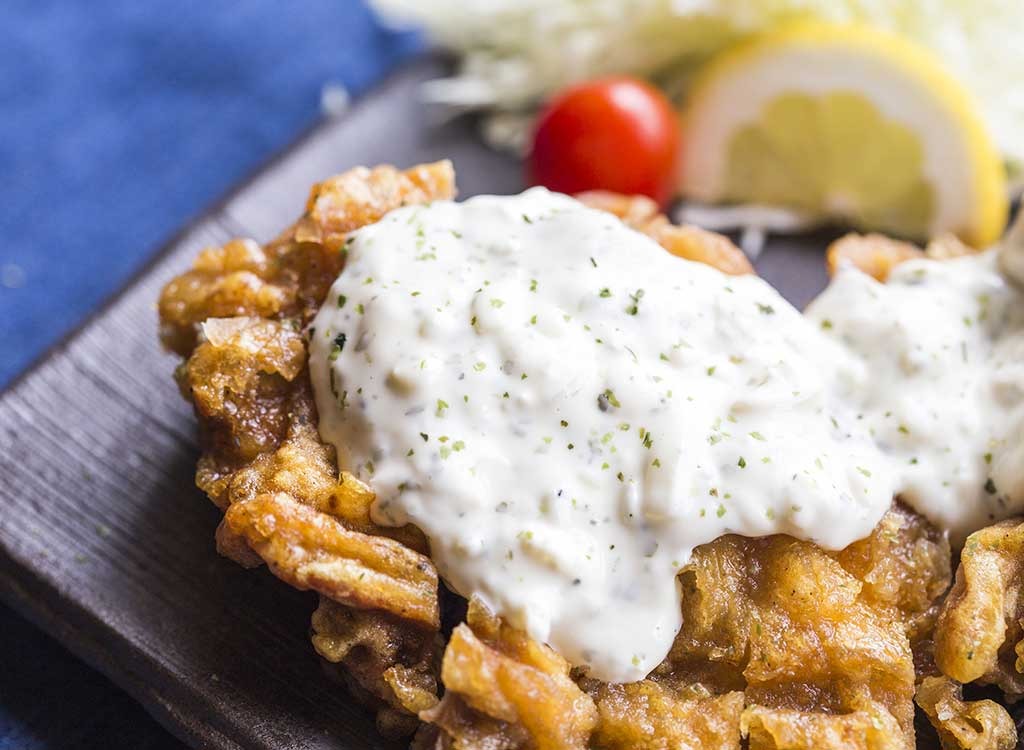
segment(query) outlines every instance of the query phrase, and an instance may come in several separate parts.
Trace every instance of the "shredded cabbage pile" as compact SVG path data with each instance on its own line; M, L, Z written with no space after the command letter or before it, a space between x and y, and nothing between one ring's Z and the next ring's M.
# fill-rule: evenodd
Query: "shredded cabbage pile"
M1024 50L1021 0L370 0L384 18L397 25L420 25L434 42L462 55L456 76L429 83L425 93L429 100L460 108L489 110L493 114L486 132L492 140L514 145L521 137L530 112L549 95L569 83L607 73L626 73L652 78L674 94L685 89L687 77L712 54L743 35L767 29L778 23L800 17L836 22L861 22L902 34L932 50L977 97L993 137L1008 160L1024 164L1024 66Z

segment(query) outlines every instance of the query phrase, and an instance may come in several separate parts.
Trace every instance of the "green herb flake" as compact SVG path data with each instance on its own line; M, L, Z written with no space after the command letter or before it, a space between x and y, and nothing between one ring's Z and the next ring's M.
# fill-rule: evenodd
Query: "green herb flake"
M337 300L337 308L343 308L347 301L347 297L343 294L339 294Z
M749 433L750 437L751 437L759 441L766 441L766 438L758 431L754 431Z
M717 507L716 516L721 519L726 513L726 509L723 504L719 504L718 509Z
M361 315L363 315L365 311L363 303L359 303L356 308L357 313Z
M529 291L532 292L536 292L538 283L536 279L531 279L530 282Z
M821 329L826 330L831 330L833 327L833 322L829 319L823 319L820 324Z
M638 314L639 301L644 297L644 291L642 288L635 291L630 297L633 303L626 310L627 314L634 316Z
M483 371L486 367L486 363L482 361L478 361L473 365L473 369L478 372Z
M609 288L605 287L599 291L599 297L604 298L608 298L612 296L612 293Z
M436 408L436 415L439 417L443 417L445 414L445 410L449 408L449 404L442 399L437 399Z
M741 456L738 460L737 465L741 468L745 468L747 464L745 458Z
M344 348L347 338L345 333L340 333L334 338L332 347L328 359L331 362L337 360Z
M490 301L490 305L494 308L501 308L505 304L503 300L496 298L492 298Z
M599 409L602 411L607 411L609 407L620 408L621 404L615 395L613 391L609 388L599 395L597 400Z

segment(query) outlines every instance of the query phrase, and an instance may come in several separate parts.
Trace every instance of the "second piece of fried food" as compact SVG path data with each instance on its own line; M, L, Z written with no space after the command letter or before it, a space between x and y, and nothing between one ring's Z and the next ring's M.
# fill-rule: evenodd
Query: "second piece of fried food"
M998 685L1012 700L1024 696L1024 558L1024 522L1016 517L978 531L968 537L962 553L954 584L943 606L935 627L935 662L944 674L962 683L975 682Z

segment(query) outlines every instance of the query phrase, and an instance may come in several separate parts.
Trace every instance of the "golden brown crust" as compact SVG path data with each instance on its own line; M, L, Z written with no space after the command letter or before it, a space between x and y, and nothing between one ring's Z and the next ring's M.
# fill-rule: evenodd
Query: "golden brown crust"
M438 701L438 673L443 644L439 633L414 626L402 619L386 616L379 612L349 608L321 595L319 608L312 615L313 645L318 654L330 663L344 666L347 678L358 686L356 693L374 710L390 709L378 720L388 723L386 735L410 735L418 725L417 714L433 707Z
M904 731L884 707L874 706L840 715L785 709L770 710L760 706L752 706L743 713L742 730L747 737L749 750L818 750L823 747L832 750L900 750L907 747Z
M538 750L585 750L598 719L593 700L569 677L570 665L549 648L527 638L524 634L495 618L478 601L471 601L465 622L454 629L445 650L441 674L447 693L440 706L422 715L424 719L442 725L454 747L473 747L464 727L471 727L472 742L482 741L482 726L489 729L488 746L529 747Z
M1011 750L1017 745L1017 731L1013 721L1004 708L991 700L963 701L961 686L945 677L926 677L920 684L915 699L937 731L943 750Z
M264 318L297 318L302 326L312 318L344 263L343 247L348 233L373 222L396 207L455 196L454 172L450 161L431 163L402 172L390 166L358 167L313 186L304 216L264 249L251 240L235 240L222 247L204 250L192 269L166 284L159 301L160 337L166 347L186 357L198 343L198 326L209 318L252 316Z
M894 267L905 261L922 258L941 260L951 259L978 252L951 234L941 235L931 240L923 251L914 244L873 233L865 235L850 233L831 243L826 254L827 269L830 276L834 276L838 269L844 265L852 265L881 282L885 282Z
M757 707L749 724L789 748L797 736L815 736L822 744L855 719L838 718L865 711L872 716L888 715L886 722L897 728L899 747L913 748L913 715L914 665L905 626L891 607L877 607L864 594L864 584L818 546L780 536L752 540L728 535L697 549L681 575L684 625L667 660L678 670L701 668L708 679L707 663L716 666L715 680L718 690L743 688L748 707Z
M879 281L885 281L893 267L907 260L925 257L923 251L913 244L897 240L878 234L861 235L850 233L831 243L826 253L826 262L829 275L833 276L842 265L850 264Z
M230 506L225 515L225 523L232 533L244 538L251 549L265 561L276 576L299 590L314 590L337 602L361 609L379 609L436 630L440 624L437 574L430 559L389 538L364 534L349 530L332 517L300 502L285 493L262 495Z
M935 629L935 660L942 673L961 683L975 682L998 685L1012 700L1024 695L1024 629L1021 622L1024 614L1024 520L1015 517L970 534L965 544L953 586L941 609Z
M594 700L600 716L592 739L596 746L610 750L739 750L741 741L740 720L744 704L744 695L737 691L714 695L698 687L678 689L660 681L648 679L632 684L609 684L587 679L583 684Z
M672 254L685 259L709 265L727 274L738 275L752 274L754 270L745 254L725 236L690 225L673 225L659 212L656 203L643 196L628 196L602 191L588 191L575 196L585 205L614 214L628 225L648 235Z

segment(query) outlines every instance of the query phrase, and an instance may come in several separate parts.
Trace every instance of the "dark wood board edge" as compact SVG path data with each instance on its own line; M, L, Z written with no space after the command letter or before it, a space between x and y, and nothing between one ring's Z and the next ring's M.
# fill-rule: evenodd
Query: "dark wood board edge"
M69 609L65 601L56 609L49 603L60 598L60 593L37 577L10 574L6 571L17 569L27 570L0 548L0 600L59 642L89 666L105 676L130 695L168 732L189 747L245 750L242 746L232 741L215 726L215 715L204 721L195 714L188 714L174 708L175 702L183 699L160 689L135 666L141 662L150 664L150 669L159 669L143 650L128 647L109 624L79 608ZM161 684L173 686L173 680L164 680ZM111 648L115 643L122 648ZM125 647L130 648L130 653L125 653Z

